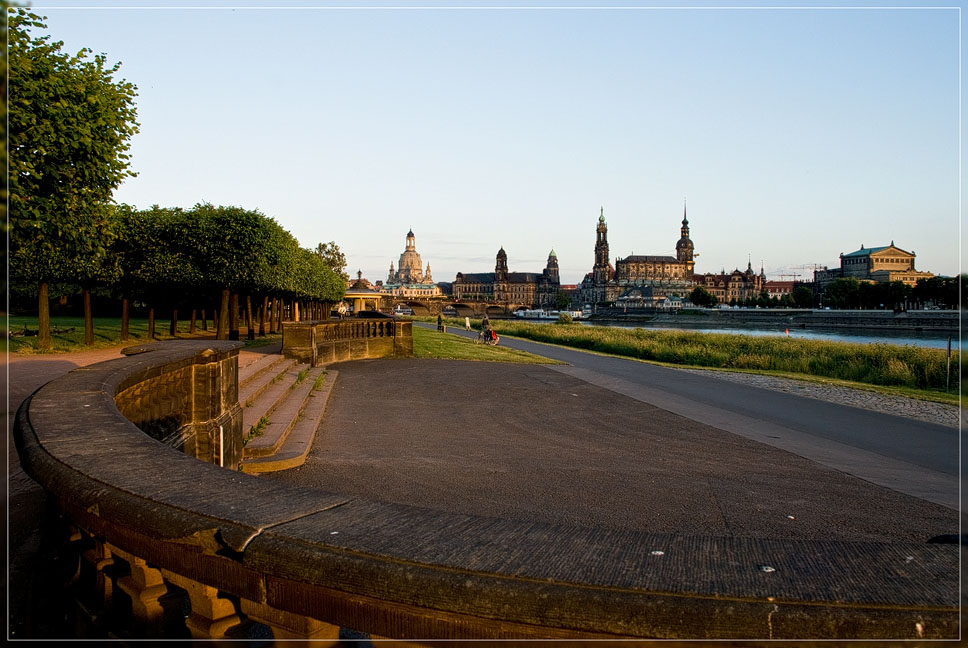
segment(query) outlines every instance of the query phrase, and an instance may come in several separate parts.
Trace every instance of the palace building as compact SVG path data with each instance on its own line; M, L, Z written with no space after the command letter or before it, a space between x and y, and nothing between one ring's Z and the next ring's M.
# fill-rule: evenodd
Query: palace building
M823 292L829 284L840 278L854 278L860 281L883 283L898 281L913 287L919 279L929 279L935 276L931 272L915 270L914 264L916 256L914 252L910 252L897 248L892 240L889 245L866 249L862 243L859 250L845 254L840 254L841 267L814 271L814 280L818 290Z
M609 262L609 250L607 236L607 226L602 207L596 229L595 260L591 273L586 275L579 290L582 301L587 304L626 303L633 301L637 304L648 305L644 303L670 296L686 296L695 285L693 274L695 254L685 207L680 232L680 238L676 244L676 256L636 255L616 259L614 268Z
M494 302L498 304L515 305L519 307L540 308L553 306L560 287L558 259L553 249L550 253L543 273L509 272L507 264L507 255L502 246L496 256L495 272L491 273L458 273L452 286L453 297L458 300Z
M695 283L717 298L720 303L742 302L749 299L755 299L761 296L762 292L767 289L768 283L762 265L759 275L753 269L750 261L745 272L736 269L730 273L721 272L717 274L709 273L694 276Z

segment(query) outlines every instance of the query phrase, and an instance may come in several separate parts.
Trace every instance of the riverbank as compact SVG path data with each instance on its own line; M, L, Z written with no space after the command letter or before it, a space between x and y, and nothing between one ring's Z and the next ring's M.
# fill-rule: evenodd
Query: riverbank
M946 333L957 336L959 332L959 311L937 311L923 310L895 313L891 311L869 310L845 311L806 309L690 309L679 312L626 312L619 309L603 309L588 319L593 323L617 322L626 323L645 323L657 325L682 325L730 328L729 327L881 329L905 331L930 331Z
M675 366L733 370L791 377L803 376L807 380L828 379L858 384L873 389L889 390L892 394L953 404L958 404L959 376L958 355L953 356L949 375L945 350L885 344L860 344L779 337L763 337L670 330L630 329L615 327L526 323L492 319L492 325L499 333L536 341Z

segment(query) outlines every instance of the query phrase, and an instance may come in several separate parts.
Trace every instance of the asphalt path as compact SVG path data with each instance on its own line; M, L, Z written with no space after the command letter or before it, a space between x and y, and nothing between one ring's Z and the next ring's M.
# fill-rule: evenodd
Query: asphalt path
M502 336L499 344L568 363L552 368L590 383L704 424L782 449L875 484L959 510L960 441L958 429L765 389L716 378L714 372L702 375L638 361L520 339ZM448 333L476 338L477 332L451 328ZM417 323L430 329L434 325Z

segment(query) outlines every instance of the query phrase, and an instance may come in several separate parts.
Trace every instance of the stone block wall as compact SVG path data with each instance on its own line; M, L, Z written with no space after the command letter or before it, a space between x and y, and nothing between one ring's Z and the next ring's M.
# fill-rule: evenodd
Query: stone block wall
M204 344L194 356L180 358L169 355L178 347L164 348L155 344L124 349L125 355L137 355L148 352L170 354L150 369L130 375L122 384L114 399L119 412L152 438L201 460L231 468L237 468L242 456L242 411L238 401L238 349L217 351Z

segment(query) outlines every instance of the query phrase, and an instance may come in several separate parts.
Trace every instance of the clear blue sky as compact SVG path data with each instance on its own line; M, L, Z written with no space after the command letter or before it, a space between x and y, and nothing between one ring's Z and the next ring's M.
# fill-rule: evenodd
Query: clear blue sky
M492 272L496 252L503 244L512 271L540 271L554 247L565 283L577 283L591 269L598 209L604 206L612 258L634 254L673 254L686 197L699 273L763 263L770 278L804 264L839 265L838 253L891 242L917 254L917 268L951 276L959 271L959 102L960 10L910 3L913 9L829 8L789 9L695 8L669 1L661 8L530 8L511 1L479 9L383 2L384 9L316 2L261 3L183 2L61 2L32 2L35 11L48 17L49 32L72 50L87 46L122 64L121 75L137 85L140 132L133 141L133 169L140 174L116 191L116 200L136 205L190 206L202 201L256 208L277 220L307 247L334 239L346 253L350 272L384 280L391 261L396 264L412 226L420 253L438 281L452 281L456 272Z

